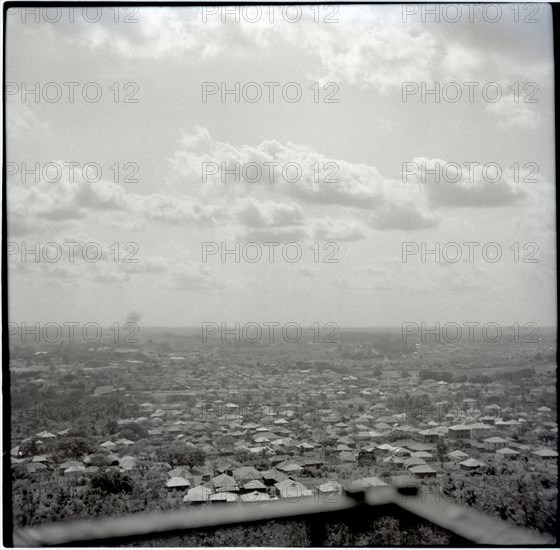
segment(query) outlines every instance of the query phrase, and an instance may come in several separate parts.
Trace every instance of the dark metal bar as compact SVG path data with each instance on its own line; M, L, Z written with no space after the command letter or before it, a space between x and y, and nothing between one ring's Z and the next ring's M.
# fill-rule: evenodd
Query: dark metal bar
M188 531L255 523L271 520L293 519L310 521L316 530L319 521L340 519L354 509L360 512L398 511L425 520L448 531L461 539L475 544L488 545L552 545L556 542L553 537L519 528L496 519L490 518L471 509L445 502L427 501L422 497L405 496L388 487L372 488L365 495L358 493L353 496L339 495L331 502L319 502L313 497L290 499L270 503L214 505L198 507L192 506L182 511L158 512L48 525L22 529L14 531L14 547L64 546L95 546L109 541L115 544L138 538L150 538L182 533Z

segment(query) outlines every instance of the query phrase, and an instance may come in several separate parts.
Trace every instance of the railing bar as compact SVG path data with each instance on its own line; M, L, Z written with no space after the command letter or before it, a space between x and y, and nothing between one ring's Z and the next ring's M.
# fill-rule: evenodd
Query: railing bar
M448 502L440 502L436 500L434 494L430 494L426 497L434 497L427 503L425 498L401 496L395 503L402 509L414 515L470 541L482 545L550 545L556 542L555 538L542 533L536 532L521 528L496 518L488 517L474 509Z
M296 502L281 501L269 504L241 504L205 505L201 508L167 512L155 512L148 514L137 514L112 518L74 521L66 524L54 524L17 530L14 534L14 546L23 546L16 542L22 541L24 546L58 546L96 540L159 535L168 532L201 529L278 519L299 518L329 512L340 512L359 506L358 502L341 494L337 503L316 503L313 497L302 497Z
M14 532L14 546L19 547L81 545L95 541L154 537L189 531L282 519L318 521L317 515L323 515L323 519L357 508L378 512L380 507L390 508L394 513L398 509L445 529L451 534L476 544L491 545L550 545L556 542L553 537L516 527L497 519L487 517L475 510L447 502L443 503L436 500L427 503L424 498L401 495L389 487L372 488L364 495L355 494L353 498L341 494L336 496L336 501L317 502L314 497L303 497L291 502L287 499L272 503L205 505L199 508L193 507L179 511L156 512L90 520L84 520L19 529Z

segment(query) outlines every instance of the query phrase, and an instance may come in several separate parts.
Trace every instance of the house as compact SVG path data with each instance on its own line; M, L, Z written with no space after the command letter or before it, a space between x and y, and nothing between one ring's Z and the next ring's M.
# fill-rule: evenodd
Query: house
M214 464L215 471L221 474L224 473L230 476L234 475L233 474L233 470L240 465L238 463L234 464L228 460L222 459Z
M422 443L411 440L407 440L409 441L395 442L395 444L399 444L404 447L405 447L411 451L415 452L424 451L430 452L434 449L434 445L430 443Z
M256 491L240 495L240 501L245 503L252 502L257 502L270 501L271 497L267 494L262 492Z
M238 494L231 492L221 492L210 495L209 500L210 503L232 503L237 502L238 498Z
M544 448L532 452L532 456L533 455L543 459L553 459L558 457L558 453L552 449Z
M471 433L471 437L474 439L484 439L491 431L493 427L481 422L478 422L470 425Z
M304 468L298 464L294 462L285 461L287 462L283 463L277 465L277 469L287 474L292 474L300 471Z
M135 457L130 456L126 456L119 459L119 465L123 471L129 471L135 469L137 460Z
M59 469L65 470L69 468L76 467L76 468L83 467L84 465L81 461L73 460L68 460L58 465Z
M342 485L338 482L333 480L329 480L316 487L316 490L320 493L341 493L344 489Z
M214 443L215 448L222 454L228 454L233 452L234 448L234 444L236 443L236 439L230 435L222 435L224 436L218 437Z
M317 455L307 455L297 459L297 463L303 467L321 467L324 463L324 459Z
M274 469L262 472L262 478L264 482L267 486L271 486L276 484L288 478L286 475L279 471Z
M421 436L422 441L430 443L435 443L439 440L440 436L440 432L434 429L425 429L427 430L422 430L419 432L420 438Z
M267 487L266 486L262 481L254 479L255 480L251 480L243 482L242 487L242 491L245 492L266 491Z
M376 449L382 453L387 453L385 454L391 453L395 453L398 449L399 448L386 443L382 444L377 445Z
M473 458L471 458L459 463L459 465L462 470L468 471L472 471L484 466L486 466L486 464L480 461Z
M194 504L199 504L204 503L209 501L209 497L213 494L212 490L205 486L201 485L188 490L187 494L184 496L183 501L188 502Z
M411 454L411 458L420 458L422 459L426 462L430 462L434 461L434 456L430 453L426 451L416 451Z
M408 449L403 447L398 447L393 453L394 456L402 457L402 458L411 456L412 452Z
M450 426L448 430L448 437L456 439L468 439L471 437L471 433L470 426L459 424L458 425Z
M467 454L460 450L456 450L451 452L446 455L454 462L460 462L465 460L469 458L468 454Z
M437 473L434 469L427 465L419 465L407 469L416 477L422 479L427 478L436 477Z
M278 495L282 498L298 498L306 496L312 496L313 492L308 489L302 484L298 482L291 480L289 478L276 484L275 485Z
M193 475L189 472L189 470L184 466L179 466L175 468L166 473L170 478L177 477L182 477L186 479L187 479Z
M485 450L490 451L494 451L507 446L509 442L501 437L495 437L488 438L483 440Z
M262 476L261 472L257 471L254 467L250 466L245 466L243 467L237 468L232 471L233 477L239 481L261 480Z
M404 466L409 472L411 468L422 465L426 465L426 461L424 459L416 457L412 457L410 458L405 460L404 462Z
M214 486L215 492L235 492L239 491L239 487L236 481L233 477L226 474L221 474L211 479Z
M520 455L519 451L517 451L507 447L503 447L503 448L498 449L495 453L498 458L507 459L512 459L516 458Z
M356 456L353 452L345 451L340 453L339 454L339 459L343 462L351 463L356 462L357 462L357 458Z
M372 430L369 430L365 431L360 431L354 435L357 441L372 441L380 438L380 434Z
M173 477L166 482L166 487L171 490L183 490L191 488L191 483L186 479L182 477Z

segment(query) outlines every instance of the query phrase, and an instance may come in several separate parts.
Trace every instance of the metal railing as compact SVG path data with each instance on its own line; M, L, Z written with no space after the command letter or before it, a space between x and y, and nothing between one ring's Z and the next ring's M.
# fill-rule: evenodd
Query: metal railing
M199 530L255 524L273 520L304 520L309 522L312 546L322 546L324 526L329 521L343 522L347 520L357 521L366 520L381 514L403 518L407 521L426 521L448 532L451 545L479 545L542 546L555 545L556 539L552 536L520 528L480 513L472 509L447 502L442 502L432 494L430 499L418 495L415 490L410 488L399 491L389 487L376 487L365 490L361 489L318 502L315 496L264 503L191 506L184 510L129 515L91 520L83 520L14 530L13 541L15 547L61 546L86 546L126 544L135 541L182 534Z

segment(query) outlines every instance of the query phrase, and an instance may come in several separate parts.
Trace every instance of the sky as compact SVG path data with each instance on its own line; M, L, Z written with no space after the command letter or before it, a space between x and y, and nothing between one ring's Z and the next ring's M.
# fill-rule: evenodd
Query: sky
M337 7L293 6L287 11L277 6L258 17L257 10L225 14L201 7L119 9L23 12L21 7L8 15L6 41L9 282L9 321L19 323L78 322L121 323L135 310L145 326L198 326L202 323L294 322L366 327L399 326L404 322L556 325L556 263L552 22L550 6L539 5L536 15L502 4L500 17L479 7L453 21L454 13L440 14L439 22L410 5L342 6ZM445 249L445 257L420 254L436 244ZM237 242L241 255L220 256L221 249L233 250ZM432 170L447 166L438 183ZM39 258L20 251L33 249L39 243ZM421 95L421 89L434 90L437 82L441 93ZM272 263L266 243L276 243ZM99 261L83 260L85 244L90 255ZM477 243L470 258L465 242ZM503 256L494 262L496 247L497 242ZM410 253L403 262L403 246Z

